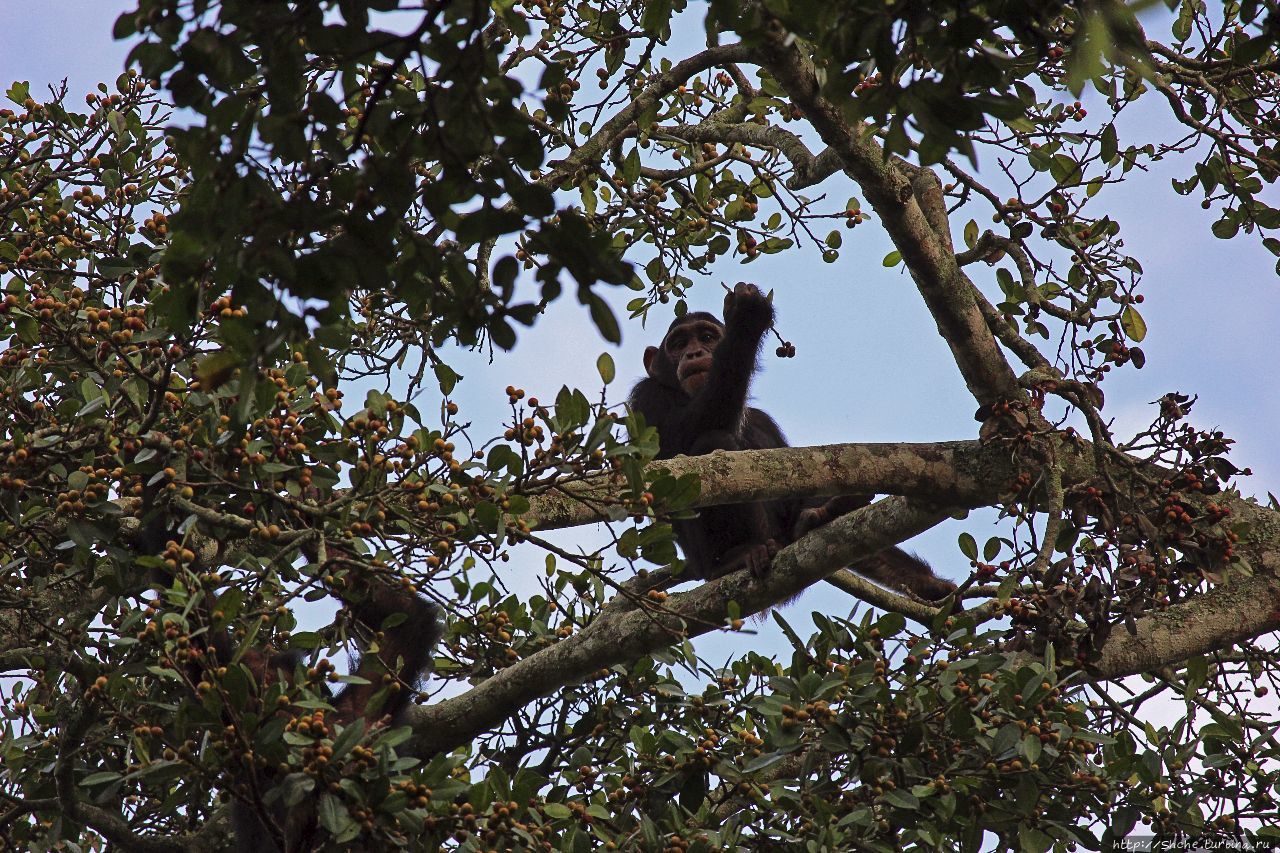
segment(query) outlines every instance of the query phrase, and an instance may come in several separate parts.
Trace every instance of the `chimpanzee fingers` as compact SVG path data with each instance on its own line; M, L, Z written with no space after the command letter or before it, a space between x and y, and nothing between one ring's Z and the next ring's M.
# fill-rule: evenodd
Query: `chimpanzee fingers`
M774 318L773 306L756 285L746 282L739 282L732 291L725 295L724 314L726 325L738 325L752 334L761 334L772 325Z
M776 551L776 543L769 539L769 542L753 548L748 562L748 567L753 578L760 579L767 574L771 566L773 556Z
M830 521L830 517L825 506L806 509L801 512L793 529L792 540L798 539L813 529L824 525Z

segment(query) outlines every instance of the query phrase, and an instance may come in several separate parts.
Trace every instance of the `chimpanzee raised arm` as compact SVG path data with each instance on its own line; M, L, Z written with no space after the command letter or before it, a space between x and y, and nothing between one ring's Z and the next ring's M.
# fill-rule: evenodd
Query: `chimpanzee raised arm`
M780 429L769 415L746 404L762 338L774 321L773 306L754 284L740 283L725 297L724 322L704 311L675 319L658 347L648 347L643 357L647 376L639 381L631 393L630 406L660 432L659 458L710 453L715 450L768 449L788 446ZM713 578L744 566L762 576L777 550L806 532L869 502L870 496L845 495L827 501L791 499L703 508L697 518L672 522L690 573L697 578ZM896 547L856 564L852 568L885 585L908 590L928 600L942 600L956 586L935 576L926 563Z

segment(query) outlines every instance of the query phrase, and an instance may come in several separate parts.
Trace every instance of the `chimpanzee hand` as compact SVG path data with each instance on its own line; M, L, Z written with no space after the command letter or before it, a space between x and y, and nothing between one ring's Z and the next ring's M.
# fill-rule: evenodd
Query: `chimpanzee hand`
M793 538L798 539L810 531L819 527L824 526L832 519L825 506L807 508L801 512L794 526L792 533Z
M799 515L792 531L793 540L797 539L814 529L825 525L836 518L867 505L871 502L873 495L842 495L830 499L822 505L805 509Z
M724 319L726 328L732 329L736 328L751 334L763 334L774 322L774 310L772 305L756 285L746 282L738 282L733 291L726 294L724 304Z

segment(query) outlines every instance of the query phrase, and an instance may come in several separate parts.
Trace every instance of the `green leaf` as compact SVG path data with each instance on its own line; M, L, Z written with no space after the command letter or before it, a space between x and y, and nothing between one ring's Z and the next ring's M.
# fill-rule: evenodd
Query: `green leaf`
M1023 738L1021 746L1021 753L1029 763L1037 763L1041 757L1042 751L1042 745L1038 736L1028 733Z
M351 825L354 821L341 801L330 793L326 792L321 794L318 811L320 822L326 830L335 835L339 835Z
M919 799L911 793L899 788L888 791L883 796L884 801L899 808L914 810L918 809L920 805Z
M22 106L29 95L29 82L25 81L16 81L7 92L7 97L15 104Z
M89 787L109 782L115 782L121 779L121 774L109 771L104 771L91 774L80 781L80 785L84 787Z
M632 149L623 161L623 178L625 183L629 184L633 184L639 179L641 168L641 163L637 147Z
M703 802L706 798L709 790L709 781L706 773L692 773L686 778L679 795L679 802L682 808L691 813L697 813Z
M1003 759L1021 741L1021 730L1013 723L1006 723L998 732L991 746L991 754L994 759Z
M618 322L611 309L605 300L595 293L589 293L588 298L590 316L603 338L610 343L621 343L621 332Z
M1118 149L1118 142L1116 130L1114 124L1109 124L1103 129L1100 140L1100 159L1104 162L1109 163L1117 155Z
M560 803L549 803L544 804L542 809L548 816L554 819L567 819L572 815L572 811L566 806Z
M438 362L433 367L433 371L437 379L442 394L449 395L453 390L457 383L463 377L458 374L448 365L442 362Z
M1058 154L1050 161L1050 173L1059 184L1063 186L1078 184L1082 177L1081 166L1067 154Z
M1171 29L1174 38L1179 42L1186 41L1191 35L1195 18L1195 3L1183 2L1180 7L1179 14Z
M495 318L488 327L490 338L494 344L501 349L509 351L514 348L516 341L516 334L511 325L504 320Z
M333 744L333 753L331 760L338 760L344 756L362 740L365 729L363 717L358 717L345 726Z
M475 516L478 526L483 530L490 533L496 533L501 519L501 511L496 504L488 502L478 502L475 507Z
M1241 43L1237 42L1237 46L1231 55L1234 62L1237 66L1247 66L1258 62L1271 48L1272 39L1269 34L1261 34Z
M106 397L96 397L84 404L76 414L77 418L85 418L100 409L106 409Z
M963 239L967 247L971 249L975 246L979 236L979 226L975 220L971 219L964 225L963 235Z
M1019 848L1022 853L1043 853L1053 847L1053 839L1045 833L1037 829L1032 828L1025 824L1019 826Z
M890 268L896 266L901 263L902 259L900 252L894 250L887 254L882 261L882 265L887 268Z
M596 365L603 382L607 385L611 383L615 377L616 373L614 362L611 356L607 353L602 353L597 360Z
M649 0L644 5L644 11L641 18L641 23L646 32L653 35L662 35L670 32L670 21L673 5L673 0Z
M1082 34L1078 34L1074 42L1072 51L1068 54L1066 86L1074 96L1079 97L1086 82L1102 74L1106 66L1106 57L1112 54L1115 48L1108 16L1099 9L1094 8L1084 14Z
M241 362L240 356L231 350L224 350L210 354L203 358L196 367L196 372L204 390L216 389L230 379L236 368L240 366Z
M1239 229L1239 223L1228 211L1223 218L1215 222L1210 229L1213 235L1221 239L1230 239L1235 236Z
M958 544L961 551L969 560L977 560L978 552L976 541L974 537L968 532L962 532L958 538Z
M1127 305L1122 313L1121 320L1122 326L1128 338L1135 342L1141 342L1147 334L1147 327L1140 313L1131 305Z

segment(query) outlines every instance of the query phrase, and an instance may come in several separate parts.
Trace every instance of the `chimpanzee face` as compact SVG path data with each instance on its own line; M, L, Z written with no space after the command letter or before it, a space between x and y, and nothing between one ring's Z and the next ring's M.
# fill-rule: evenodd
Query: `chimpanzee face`
M662 344L663 354L674 367L676 380L684 392L692 396L702 388L708 378L714 350L724 337L724 327L707 320L698 319L677 326L670 330Z

